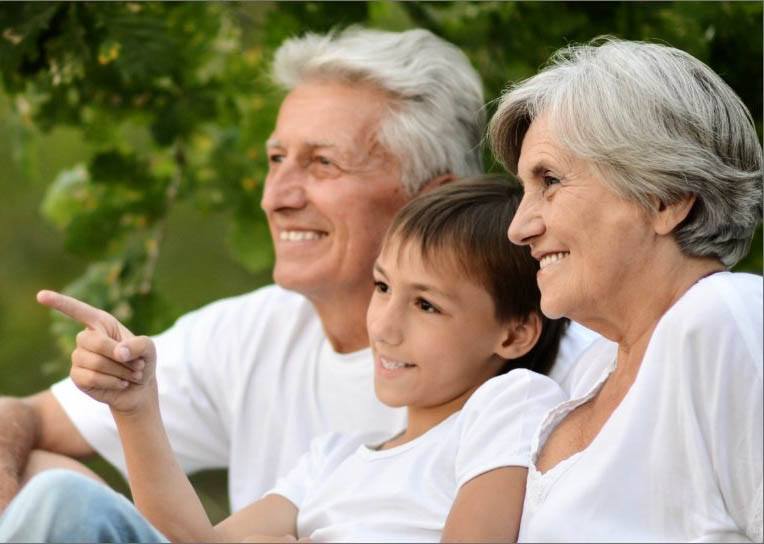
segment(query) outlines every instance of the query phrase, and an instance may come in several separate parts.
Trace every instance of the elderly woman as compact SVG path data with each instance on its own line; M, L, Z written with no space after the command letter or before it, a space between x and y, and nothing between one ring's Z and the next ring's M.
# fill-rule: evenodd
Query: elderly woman
M661 45L601 39L589 45L560 50L541 73L507 90L489 129L493 151L524 186L523 202L508 231L512 242L527 245L541 265L537 277L542 296L542 310L550 317L568 316L607 337L582 356L570 387L571 399L547 414L533 445L520 539L528 541L762 541L762 277L727 271L746 254L762 213L762 151L749 112L733 91L709 68L685 52Z

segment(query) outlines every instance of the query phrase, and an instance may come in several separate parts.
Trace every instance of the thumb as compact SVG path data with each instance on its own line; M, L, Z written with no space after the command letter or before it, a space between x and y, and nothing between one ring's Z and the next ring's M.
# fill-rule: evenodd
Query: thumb
M115 347L113 353L116 360L122 362L126 362L140 358L143 358L148 364L156 361L156 352L154 343L148 336L137 336L120 341Z

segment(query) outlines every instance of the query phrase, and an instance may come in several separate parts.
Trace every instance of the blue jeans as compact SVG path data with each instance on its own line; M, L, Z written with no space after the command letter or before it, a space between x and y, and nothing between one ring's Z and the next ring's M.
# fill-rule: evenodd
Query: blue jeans
M130 501L102 484L73 472L64 470L51 470L42 473L30 480L8 507L0 519L0 542L56 542L67 543L84 542L143 543L168 542L168 540L145 520Z

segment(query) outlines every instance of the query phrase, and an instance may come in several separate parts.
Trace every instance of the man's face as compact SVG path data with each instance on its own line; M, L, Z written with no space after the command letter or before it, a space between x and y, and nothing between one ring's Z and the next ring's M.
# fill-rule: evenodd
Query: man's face
M302 83L288 94L281 106L274 131L267 144L269 167L262 202L274 242L276 259L273 279L281 286L301 293L311 298L334 297L372 290L372 264L379 251L381 239L394 214L409 199L400 182L400 165L376 141L377 129L387 106L387 98L382 92L367 86L322 82Z

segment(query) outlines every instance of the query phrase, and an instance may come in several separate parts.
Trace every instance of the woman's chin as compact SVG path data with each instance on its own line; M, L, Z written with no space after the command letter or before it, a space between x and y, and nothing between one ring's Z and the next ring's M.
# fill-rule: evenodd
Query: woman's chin
M550 319L558 319L566 316L564 308L558 299L550 297L545 297L542 292L540 307L543 314Z

